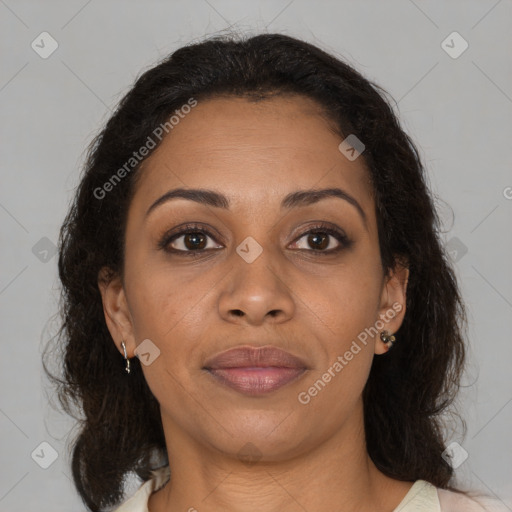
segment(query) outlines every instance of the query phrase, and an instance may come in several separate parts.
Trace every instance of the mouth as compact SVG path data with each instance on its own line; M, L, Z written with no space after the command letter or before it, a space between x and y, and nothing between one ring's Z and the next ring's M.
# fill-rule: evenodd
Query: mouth
M307 364L299 358L287 352L272 346L258 347L243 346L226 351L208 360L203 368L221 384L229 387L243 394L254 396L263 395L279 389L301 377L309 369Z

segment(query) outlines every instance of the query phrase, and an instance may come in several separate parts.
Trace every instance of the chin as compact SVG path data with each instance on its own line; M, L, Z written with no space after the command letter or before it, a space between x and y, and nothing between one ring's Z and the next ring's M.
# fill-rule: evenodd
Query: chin
M296 415L287 415L290 413L263 411L234 411L233 415L223 418L220 422L225 428L216 429L216 433L209 438L208 443L223 453L227 453L240 460L251 459L262 461L280 461L292 458L305 449L305 440L300 437L300 425L296 425L297 419ZM304 438L310 437L304 431Z

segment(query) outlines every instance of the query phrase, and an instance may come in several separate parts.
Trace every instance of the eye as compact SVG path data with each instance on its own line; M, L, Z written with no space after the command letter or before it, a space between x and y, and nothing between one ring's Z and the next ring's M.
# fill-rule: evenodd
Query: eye
M353 242L347 237L345 233L329 224L323 224L323 223L314 227L303 234L294 242L296 248L322 254L332 254L338 252L351 246Z
M178 255L189 256L198 256L212 250L223 248L223 245L217 243L215 236L206 228L197 224L187 224L163 235L158 244L159 248L169 253ZM293 249L297 249L324 255L330 255L352 246L353 241L348 238L344 232L330 224L322 223L314 226L296 239L292 246Z
M177 253L189 256L196 256L205 251L220 248L224 246L216 244L215 237L206 229L200 225L192 224L188 224L173 232L164 235L158 244L158 247L170 253Z

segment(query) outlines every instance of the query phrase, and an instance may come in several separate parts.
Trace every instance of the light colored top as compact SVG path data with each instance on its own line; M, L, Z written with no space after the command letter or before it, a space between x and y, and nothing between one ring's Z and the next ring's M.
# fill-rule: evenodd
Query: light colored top
M503 503L487 496L473 496L472 498L450 491L438 488L424 480L416 480L402 500L392 512L507 512L511 511ZM152 472L153 477L141 485L134 495L112 512L149 512L148 503L150 495L160 489L168 482L170 477L169 466L165 466Z

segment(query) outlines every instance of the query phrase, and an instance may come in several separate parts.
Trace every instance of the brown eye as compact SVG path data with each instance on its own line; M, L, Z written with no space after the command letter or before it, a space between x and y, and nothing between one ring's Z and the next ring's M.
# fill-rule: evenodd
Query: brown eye
M353 241L349 239L344 232L328 224L320 224L305 233L294 241L294 248L296 248L314 253L327 255L336 253L349 248L353 245Z
M190 256L199 255L208 252L212 249L222 248L223 246L216 243L216 240L210 232L200 226L190 225L184 225L179 231L172 233L163 236L158 245L159 248L173 254Z
M188 250L192 250L203 249L206 247L206 243L207 237L203 234L199 232L192 233L188 233L183 236L183 244Z
M188 231L176 234L169 238L165 243L165 245L170 252L200 252L209 249L222 247L211 243L210 240L213 240L211 236L204 232L194 231Z
M322 250L329 246L329 237L330 235L318 232L314 233L308 235L307 241L313 249Z

